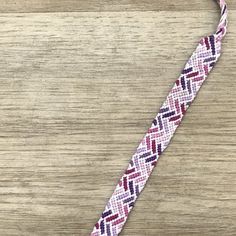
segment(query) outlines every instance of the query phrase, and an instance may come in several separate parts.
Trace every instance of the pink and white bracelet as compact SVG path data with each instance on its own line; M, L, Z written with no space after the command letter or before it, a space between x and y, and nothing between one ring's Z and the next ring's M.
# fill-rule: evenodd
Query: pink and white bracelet
M143 189L155 166L159 157L169 144L187 109L193 101L206 78L220 56L221 50L222 40L226 33L227 21L227 8L225 0L220 0L219 3L221 10L221 18L219 24L215 33L200 40L199 44L187 63L182 73L175 83L158 113L146 135L145 135L129 163L128 167L119 181L100 218L94 227L90 236L117 236L121 231L140 193Z

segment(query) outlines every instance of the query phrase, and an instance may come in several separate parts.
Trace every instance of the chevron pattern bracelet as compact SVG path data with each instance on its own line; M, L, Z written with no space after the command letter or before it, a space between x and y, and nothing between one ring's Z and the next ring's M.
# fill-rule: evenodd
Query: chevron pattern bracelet
M158 113L146 135L145 135L129 163L128 167L119 181L100 218L94 227L90 236L117 236L121 231L140 193L143 189L162 152L165 150L174 134L188 108L193 101L206 78L220 56L222 41L226 33L227 23L227 8L225 0L218 0L221 10L221 18L219 24L215 33L201 39L196 49L186 64L184 69L174 85Z

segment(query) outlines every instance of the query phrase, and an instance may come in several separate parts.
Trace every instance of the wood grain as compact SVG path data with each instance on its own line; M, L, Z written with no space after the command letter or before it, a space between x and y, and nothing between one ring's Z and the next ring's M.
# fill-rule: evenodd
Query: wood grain
M139 142L151 123L168 92L200 38L214 31L219 14L212 1L191 1L194 7L190 12L181 8L178 1L131 1L126 5L121 2L99 1L100 7L94 7L94 1L85 2L81 5L74 1L56 3L56 1L37 1L37 8L25 1L2 1L0 19L0 81L1 85L0 100L0 236L88 235L103 209L117 182ZM163 155L148 184L138 201L121 235L128 236L179 236L196 235L215 236L234 236L236 231L236 158L236 118L236 84L234 80L236 76L236 9L236 4L230 1L229 32L224 42L224 51L220 60L204 85L198 97L189 110L170 146ZM10 11L28 12L30 13L5 13ZM12 8L14 2L17 9Z
M194 0L189 1L183 0L174 1L168 0L163 1L159 0L155 1L151 0L122 0L118 1L104 0L59 0L61 1L55 0L1 0L0 8L0 12L4 13L8 12L59 12L98 11L161 11L165 10L172 11L201 10L205 11L214 9L218 8L215 0L204 0L206 1ZM231 10L235 10L236 8L234 0L227 0L227 3Z

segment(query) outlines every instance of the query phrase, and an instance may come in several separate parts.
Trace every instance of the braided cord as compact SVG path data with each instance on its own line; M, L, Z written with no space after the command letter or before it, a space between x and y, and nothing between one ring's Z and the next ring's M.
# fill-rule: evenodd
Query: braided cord
M119 181L100 218L94 227L90 236L117 236L121 231L140 193L143 189L162 152L165 150L174 134L188 108L193 101L206 78L220 56L222 40L226 33L227 23L227 8L225 0L217 1L221 9L221 18L216 33L201 39L196 49L186 64L184 69L174 85L159 111L147 133L142 140L130 161L127 169Z

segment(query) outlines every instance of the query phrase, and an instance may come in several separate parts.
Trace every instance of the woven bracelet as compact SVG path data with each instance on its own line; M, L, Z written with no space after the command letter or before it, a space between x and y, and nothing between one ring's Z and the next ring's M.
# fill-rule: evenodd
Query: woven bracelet
M176 81L174 85L160 109L147 133L142 140L130 161L127 169L119 181L100 218L95 225L90 236L117 236L121 231L140 193L143 189L160 156L169 144L186 111L196 96L200 88L217 61L221 54L221 50L222 40L226 33L227 21L227 8L225 0L219 0L218 3L221 9L221 18L219 24L215 33L200 40L199 44L186 64L180 76Z

